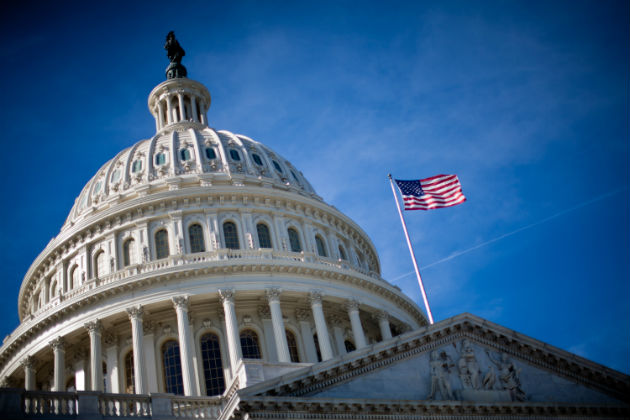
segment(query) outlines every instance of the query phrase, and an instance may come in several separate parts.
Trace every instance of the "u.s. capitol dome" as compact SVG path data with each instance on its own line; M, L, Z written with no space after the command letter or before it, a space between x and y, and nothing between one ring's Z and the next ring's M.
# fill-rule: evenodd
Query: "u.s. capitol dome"
M355 222L321 199L300 170L274 150L244 135L211 128L206 120L212 97L203 85L186 77L186 70L176 59L167 70L167 80L152 89L147 103L156 123L156 134L127 148L105 163L80 192L59 234L45 248L30 267L22 283L18 300L21 324L5 341L0 352L0 377L10 384L23 384L27 390L84 390L142 394L163 392L193 396L215 395L256 382L252 369L261 368L267 378L351 352L427 324L420 309L396 287L381 279L378 255L368 236Z

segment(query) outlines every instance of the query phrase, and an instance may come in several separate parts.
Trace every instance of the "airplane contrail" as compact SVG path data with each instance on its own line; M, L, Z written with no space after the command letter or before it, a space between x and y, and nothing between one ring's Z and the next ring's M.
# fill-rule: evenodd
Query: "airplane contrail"
M623 191L627 190L627 187L623 187L606 193L589 200L583 202L535 222L481 243L461 251L457 251L446 257L419 268L424 269L437 265L473 251L480 248L521 232L536 226L540 225L565 214L586 206L604 199ZM413 270L392 280L393 281L399 280L415 273Z

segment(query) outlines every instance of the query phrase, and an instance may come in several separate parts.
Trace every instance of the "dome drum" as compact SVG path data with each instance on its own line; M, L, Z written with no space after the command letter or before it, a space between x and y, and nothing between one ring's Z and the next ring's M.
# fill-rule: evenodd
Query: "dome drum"
M172 128L174 124L183 123L187 122L194 126L197 125L201 127L207 126L207 119L206 115L211 103L211 97L209 92L201 83L185 78L174 78L163 82L154 88L149 96L148 103L149 109L156 121L156 131L159 132L164 129Z

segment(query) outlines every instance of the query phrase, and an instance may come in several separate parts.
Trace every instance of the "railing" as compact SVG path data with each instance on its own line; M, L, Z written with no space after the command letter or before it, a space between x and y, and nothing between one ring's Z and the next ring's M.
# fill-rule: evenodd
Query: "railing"
M105 417L151 417L151 400L149 396L143 395L121 394L101 394L99 397L99 412Z
M94 391L62 392L38 391L27 391L23 389L9 388L0 388L0 418L49 419L99 419L110 420L129 418L150 418L217 419L221 412L224 398L220 396L206 397L188 397L165 394L136 395L132 394L111 394Z
M172 411L174 416L178 418L210 418L215 419L219 417L222 407L222 402L220 397L208 397L204 398L190 397L175 397L171 399L172 403Z
M97 288L126 279L135 275L183 265L230 260L249 260L297 262L316 264L340 270L351 270L373 278L379 280L380 276L376 273L356 266L344 260L338 260L322 257L314 253L304 252L299 253L286 251L280 251L264 249L248 249L244 250L222 249L207 252L178 255L171 255L163 259L132 265L100 277L91 279L77 287L67 291L57 298L38 309L36 313L31 315L31 320L44 315L46 311L59 304L61 300L65 301Z
M28 416L39 416L46 417L57 416L68 417L76 415L78 406L78 399L76 393L68 392L55 392L33 391L25 391L22 406L24 414Z

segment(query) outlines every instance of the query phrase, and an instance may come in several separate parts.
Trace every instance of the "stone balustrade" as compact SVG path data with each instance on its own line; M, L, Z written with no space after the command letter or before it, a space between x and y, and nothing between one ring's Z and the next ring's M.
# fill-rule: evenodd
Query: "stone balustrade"
M88 419L149 418L202 418L215 419L219 417L222 409L221 397L187 397L164 394L135 395L131 394L113 394L89 391L67 392L29 391L13 388L0 388L0 412L5 418L18 419L44 418L49 419Z

